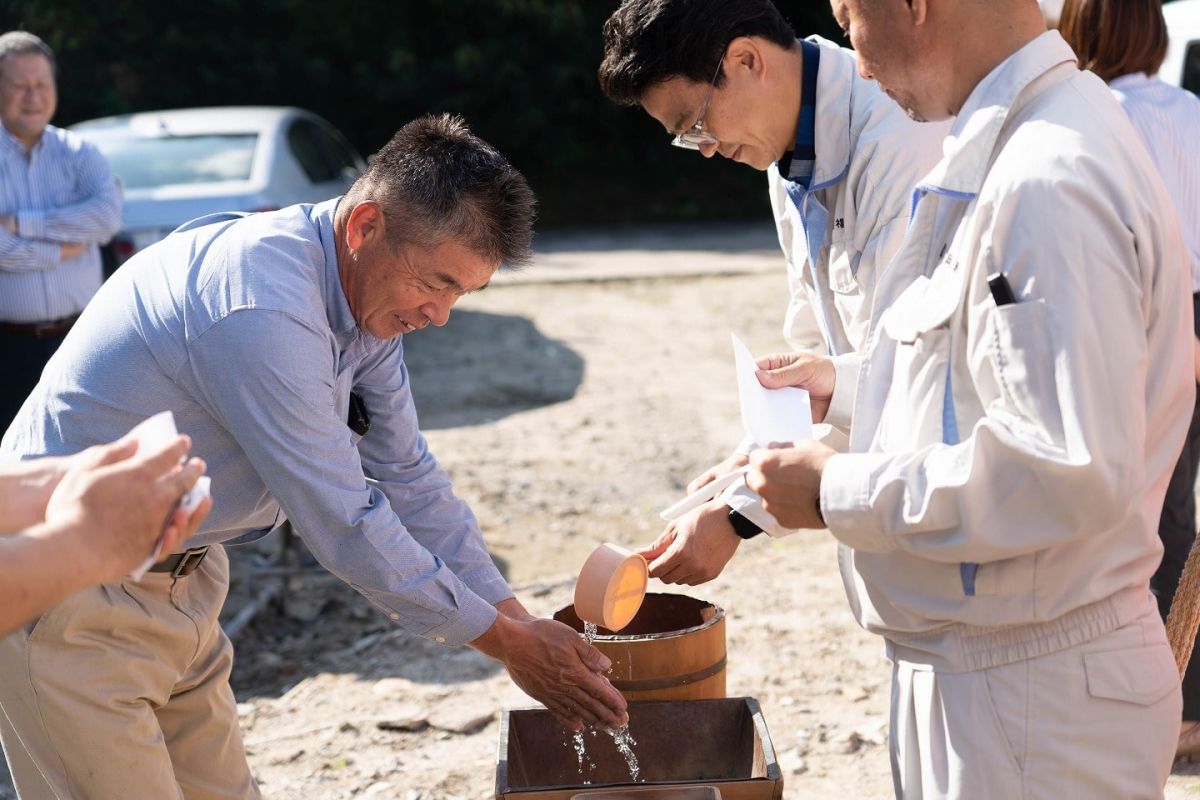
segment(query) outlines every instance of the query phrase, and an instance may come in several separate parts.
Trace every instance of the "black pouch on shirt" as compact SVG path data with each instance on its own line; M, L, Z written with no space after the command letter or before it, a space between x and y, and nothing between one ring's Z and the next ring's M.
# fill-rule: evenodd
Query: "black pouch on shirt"
M349 407L347 423L349 428L355 433L360 436L364 436L368 433L370 426L370 419L365 405L360 396L351 391L349 399Z

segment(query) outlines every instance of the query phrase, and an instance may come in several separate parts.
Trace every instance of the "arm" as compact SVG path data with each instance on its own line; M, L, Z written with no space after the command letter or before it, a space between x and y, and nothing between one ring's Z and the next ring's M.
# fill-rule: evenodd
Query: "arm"
M319 561L410 632L450 645L464 645L491 627L497 613L491 604L469 589L447 565L414 539L399 515L411 508L441 507L450 499L448 479L429 453L416 427L405 375L397 375L398 404L407 408L413 425L390 443L396 465L392 478L405 484L404 495L389 499L376 481L369 481L341 410L334 408L335 345L328 330L318 331L286 313L268 310L242 310L223 318L190 344L186 369L198 400L237 439L248 459Z
M624 702L597 672L599 652L583 644L571 628L550 620L526 618L505 586L497 603L505 613L471 590L446 562L424 547L406 526L408 518L425 535L444 527L431 541L450 549L478 537L478 530L464 505L452 495L448 478L428 450L418 430L406 376L397 348L390 407L376 406L369 436L380 436L380 448L367 448L374 466L384 471L390 499L379 480L368 479L344 418L333 402L334 346L328 336L279 311L238 311L213 326L190 345L188 366L201 403L237 438L248 458L319 561L409 631L447 645L469 644L502 662L518 686L559 714L568 725L597 720L616 724L623 714ZM382 393L382 383L370 395L377 400ZM476 559L455 554L464 564ZM600 705L587 704L580 691Z
M0 225L0 270L19 272L51 270L56 267L66 258L78 255L79 251L64 252L63 246L53 242L32 240L20 237Z
M1187 335L1182 265L1167 236L1154 235L1152 214L1127 223L1078 182L1047 180L1011 194L995 208L983 210L972 240L984 243L970 263L966 339L973 381L985 388L1001 375L1005 386L983 393L986 410L956 445L934 444L907 452L834 455L812 452L793 454L790 467L818 475L821 508L831 531L842 541L863 552L903 551L931 561L984 563L1036 552L1107 529L1134 514L1145 493L1149 397L1170 397L1172 407L1183 408L1191 391L1179 378L1186 375L1187 348L1178 347L1170 364L1148 362L1148 330L1165 325L1169 340L1182 343ZM785 454L771 453L754 479L768 503L784 489ZM1019 294L1019 303L998 310L987 292L985 275L1002 270ZM813 480L796 478L810 501L816 494ZM1038 210L1052 206L1057 210L1049 219ZM1186 426L1186 414L1179 413L1177 425ZM1001 352L992 343L1006 339Z
M190 444L186 437L180 437L159 452L131 457L136 447L132 440L94 447L70 459L71 467L63 474L46 507L46 519L17 535L0 538L0 635L6 634L78 589L120 579L144 559L161 533L167 553L193 534L212 506L208 498L189 516L174 506L205 469L198 459L179 465Z
M493 606L514 595L490 556L476 518L467 503L455 495L449 477L430 451L419 429L411 394L407 369L402 356L402 343L398 340L392 347L379 351L356 370L354 390L360 395L371 418L370 430L357 446L364 472L389 499L408 532L419 544L440 559L473 592Z
M109 240L121 226L121 204L120 193L104 158L94 146L86 143L79 151L74 163L62 166L75 171L75 202L61 206L42 209L24 209L16 213L16 232L22 239L47 240L55 243L100 244Z

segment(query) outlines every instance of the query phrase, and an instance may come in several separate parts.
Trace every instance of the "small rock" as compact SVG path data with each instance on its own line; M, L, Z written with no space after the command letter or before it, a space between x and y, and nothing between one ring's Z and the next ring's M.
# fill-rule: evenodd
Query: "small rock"
M402 713L391 715L386 719L377 721L376 725L379 730L397 732L419 732L428 727L428 721L425 714L414 707L410 710L402 708Z
M780 755L779 764L781 771L794 775L805 774L808 770L808 766L805 760L799 752L794 750L790 750Z
M372 784L367 788L363 794L364 797L378 797L386 795L390 796L394 786L390 783L381 781Z
M853 702L860 702L871 698L872 694L872 688L868 686L860 686L857 691L853 691L849 693L850 700Z
M829 738L829 753L850 755L857 752L863 744L863 740L856 731Z
M255 705L250 702L236 703L236 712L239 717L244 717L253 713L256 709Z
M492 709L482 709L475 707L465 705L437 709L429 716L428 721L432 727L448 732L462 734L470 734L478 731L489 724L496 717L496 711Z

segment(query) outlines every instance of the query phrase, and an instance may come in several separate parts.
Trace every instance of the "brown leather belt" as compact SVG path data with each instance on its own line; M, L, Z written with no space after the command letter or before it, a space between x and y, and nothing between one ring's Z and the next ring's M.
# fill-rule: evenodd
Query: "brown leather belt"
M50 321L31 323L0 321L0 332L36 338L48 338L65 334L79 318L79 313L72 316Z
M174 577L185 577L193 572L203 561L210 548L206 547L193 548L181 553L171 555L150 567L148 571L158 573L169 573Z

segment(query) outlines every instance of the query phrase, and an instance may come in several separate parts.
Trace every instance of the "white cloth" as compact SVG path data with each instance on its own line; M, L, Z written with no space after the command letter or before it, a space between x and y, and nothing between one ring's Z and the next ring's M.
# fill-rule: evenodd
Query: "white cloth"
M1200 154L1197 150L1197 140L1200 136L1200 96L1141 73L1119 77L1110 82L1109 86L1144 142L1174 205L1190 258L1192 292L1200 292Z
M768 169L769 192L781 247L786 258L790 293L783 334L792 350L838 353L859 350L865 341L877 278L902 242L910 208L911 192L917 181L938 161L949 123L915 123L873 82L859 77L854 52L814 35L807 40L821 47L816 89L814 174L803 200L803 218L775 164ZM740 482L724 493L725 502L773 536L792 534L763 509L758 496ZM844 434L819 425L822 441L844 450Z
M917 189L912 227L877 289L876 314L854 391L854 369L839 371L835 406L854 396L851 453L832 456L822 477L821 505L830 530L842 543L843 577L855 616L871 631L939 658L969 652L978 664L995 661L978 637L980 627L1018 626L1026 657L1093 638L1129 622L1138 611L1162 552L1156 529L1166 487L1182 445L1194 400L1190 344L1192 323L1182 239L1164 188L1128 120L1102 81L1077 69L1073 52L1053 30L1027 44L979 83L966 102L946 143L946 156ZM998 307L989 291L988 274L1004 272L1018 302Z

